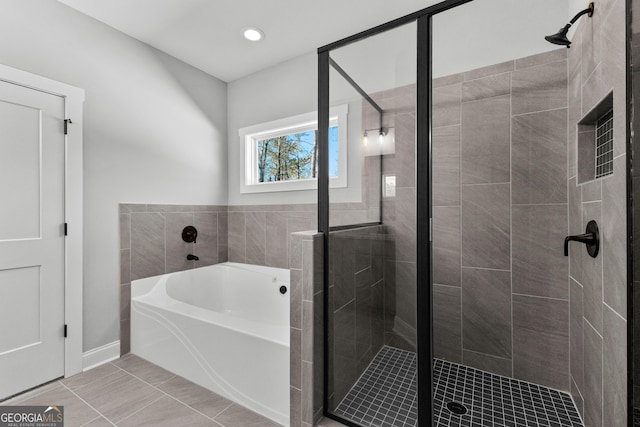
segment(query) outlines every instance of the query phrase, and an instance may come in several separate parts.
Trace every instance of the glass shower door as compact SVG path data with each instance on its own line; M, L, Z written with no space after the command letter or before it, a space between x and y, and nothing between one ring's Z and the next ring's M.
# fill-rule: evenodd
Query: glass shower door
M341 108L348 110L346 140L347 180L346 186L330 186L329 196L328 279L328 343L327 402L329 412L358 425L417 425L416 364L416 190L415 172L416 46L416 24L413 23L357 42L330 52L330 111Z

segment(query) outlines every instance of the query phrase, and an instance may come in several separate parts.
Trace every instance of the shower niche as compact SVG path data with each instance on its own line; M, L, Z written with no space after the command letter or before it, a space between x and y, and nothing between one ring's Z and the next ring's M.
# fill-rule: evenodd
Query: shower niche
M613 131L613 92L611 92L578 122L577 127L578 142L577 157L578 184L586 183L595 179L604 177L613 173Z

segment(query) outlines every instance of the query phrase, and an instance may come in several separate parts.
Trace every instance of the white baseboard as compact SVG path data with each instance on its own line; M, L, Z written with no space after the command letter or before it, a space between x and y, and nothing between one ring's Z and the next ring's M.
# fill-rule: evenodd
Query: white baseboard
M397 316L395 316L394 321L393 332L405 339L409 343L414 347L416 347L416 329L412 326Z
M119 358L120 356L120 341L118 340L96 348L83 353L82 358L83 372Z

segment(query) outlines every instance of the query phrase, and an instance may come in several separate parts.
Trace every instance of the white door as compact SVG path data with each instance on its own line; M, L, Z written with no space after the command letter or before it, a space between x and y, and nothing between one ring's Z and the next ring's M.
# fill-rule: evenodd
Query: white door
M0 81L0 400L7 397L64 375L64 178L64 98Z

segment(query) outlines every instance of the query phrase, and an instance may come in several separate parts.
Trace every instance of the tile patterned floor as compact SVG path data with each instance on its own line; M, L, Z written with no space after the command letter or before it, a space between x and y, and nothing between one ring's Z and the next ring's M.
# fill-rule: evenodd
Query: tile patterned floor
M509 426L562 427L583 427L570 395L544 387L492 374L472 368L436 359L434 363L435 396L434 403L436 427L478 426L505 427ZM335 410L337 414L364 426L385 426L412 427L417 426L415 353L385 346L376 356L366 371ZM463 415L455 415L445 405L452 401L462 403L469 411Z
M140 426L167 427L187 426L240 427L278 427L278 424L224 398L133 355L127 355L122 358L75 376L50 383L41 387L0 403L0 405L63 405L65 413L65 427L86 426L94 427L111 426L136 427Z

